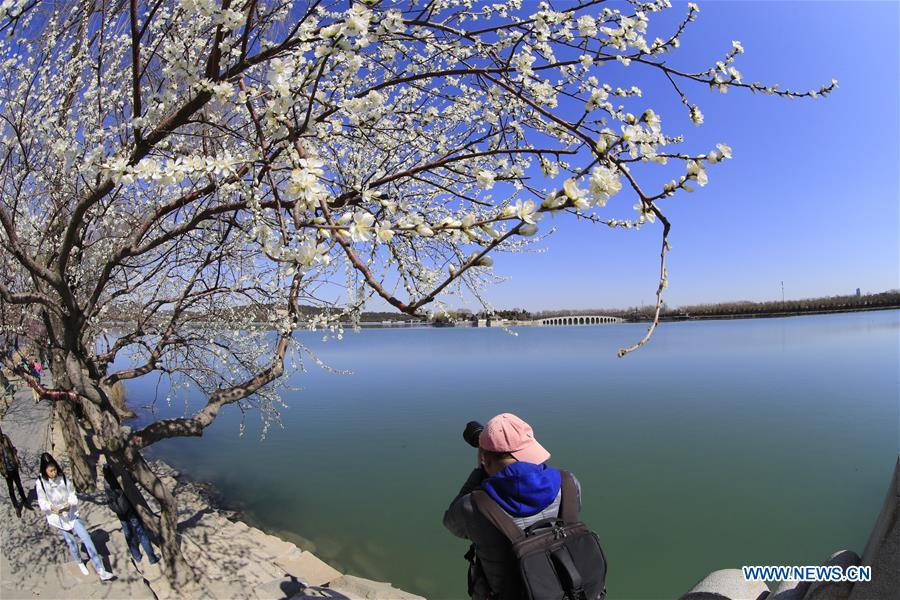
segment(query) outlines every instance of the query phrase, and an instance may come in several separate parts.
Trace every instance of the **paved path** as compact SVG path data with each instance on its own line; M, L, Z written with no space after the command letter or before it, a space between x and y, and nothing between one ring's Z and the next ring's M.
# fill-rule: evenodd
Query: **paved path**
M89 576L82 575L72 560L62 536L50 527L42 513L38 512L34 489L40 453L50 450L59 461L64 458L57 435L50 428L50 402L44 401L34 404L29 389L17 393L2 418L2 428L17 448L22 468L21 477L26 491L32 498L36 511L23 510L22 519L18 519L6 490L5 481L0 480L0 523L0 599L37 598L136 598L155 598L137 567L133 565L117 517L103 504L99 504L100 496L79 495L79 511L97 549L116 579L102 583L88 560ZM143 567L148 567L145 557Z

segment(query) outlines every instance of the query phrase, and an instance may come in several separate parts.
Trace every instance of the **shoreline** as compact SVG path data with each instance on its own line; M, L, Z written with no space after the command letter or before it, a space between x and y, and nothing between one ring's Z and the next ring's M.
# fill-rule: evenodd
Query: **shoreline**
M79 495L79 512L107 569L116 577L102 584L92 571L82 576L60 537L49 530L43 514L24 510L21 520L16 518L9 501L0 502L0 515L7 524L0 545L0 597L20 599L57 598L98 598L164 600L185 598L261 600L315 598L339 598L349 600L425 600L421 597L393 587L390 583L374 581L341 572L298 544L257 527L213 485L192 479L160 459L148 457L148 462L164 485L168 486L178 502L178 531L184 556L198 574L198 583L178 592L172 589L158 564L150 565L145 554L139 563L132 560L118 519L106 503L100 476L97 489ZM10 436L22 459L22 483L32 492L38 454L49 450L67 467L69 460L49 401L34 403L27 388L17 390L2 417L3 432ZM150 494L142 493L149 506L157 513L159 508Z
M247 598L251 599L337 597L353 600L425 600L421 597L395 587L389 582L376 581L345 573L319 558L315 553L315 545L301 535L292 534L286 539L285 532L265 530L239 506L229 503L226 496L211 483L196 480L186 473L178 470L159 457L148 461L158 477L170 486L179 503L179 514L185 509L194 514L186 519L179 518L179 532L182 537L182 549L191 564L212 582L202 592L221 598ZM163 579L149 583L158 600L181 598L183 594L174 592ZM206 552L213 537L220 537L224 543L211 553ZM231 573L221 567L223 562L233 562L235 567ZM152 503L152 497L144 497Z
M755 313L737 313L721 315L701 315L682 317L676 315L660 317L660 322L703 321L714 320L727 320L773 318L784 318L810 315L814 316L863 312L873 312L900 309L900 305L892 306L849 308L836 310L798 311ZM650 320L626 321L632 323L646 323Z

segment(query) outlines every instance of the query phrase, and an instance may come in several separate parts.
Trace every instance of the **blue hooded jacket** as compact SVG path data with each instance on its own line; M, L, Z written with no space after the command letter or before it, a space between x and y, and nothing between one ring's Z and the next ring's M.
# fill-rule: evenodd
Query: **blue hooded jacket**
M483 480L480 486L508 513L514 517L529 517L543 510L555 500L561 489L561 473L556 469L545 464L540 465L524 462L513 462L496 474Z

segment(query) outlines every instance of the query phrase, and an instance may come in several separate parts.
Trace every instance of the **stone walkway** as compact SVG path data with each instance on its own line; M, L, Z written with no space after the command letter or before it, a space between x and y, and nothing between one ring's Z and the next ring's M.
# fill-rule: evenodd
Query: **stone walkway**
M50 403L46 402L34 403L29 390L19 391L3 416L2 427L17 448L22 469L21 482L32 499L35 511L23 510L21 519L17 518L7 493L5 481L1 482L0 518L3 524L0 536L0 597L6 598L130 598L141 599L155 597L139 571L132 565L118 520L110 510L87 496L80 496L79 511L99 553L103 556L107 568L117 579L102 583L88 560L89 576L82 575L72 560L62 536L50 528L44 516L37 509L34 487L40 453L49 451L59 458L64 456L49 426Z
M311 598L401 600L423 599L383 583L341 574L309 552L239 521L233 521L210 506L193 484L178 477L178 473L158 461L152 465L165 483L173 487L179 502L179 528L184 553L205 579L187 596L198 599L236 599L259 600ZM170 589L158 565L149 565L146 557L138 564L132 561L118 519L105 503L102 490L93 495L79 494L79 512L106 566L117 578L108 582L101 582L88 562L90 574L84 577L72 561L63 538L51 529L42 513L27 511L18 519L4 489L0 491L0 518L3 524L0 540L0 599L60 598L162 599L187 597ZM13 402L2 416L2 428L19 450L23 484L32 498L40 453L49 451L62 461L65 455L61 439L50 425L50 402L33 403L29 390L17 392Z

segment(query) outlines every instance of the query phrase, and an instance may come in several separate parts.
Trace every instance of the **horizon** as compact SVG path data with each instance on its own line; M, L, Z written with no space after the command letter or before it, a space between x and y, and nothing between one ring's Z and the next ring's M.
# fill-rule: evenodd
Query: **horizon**
M656 303L647 303L643 305L634 305L623 307L602 306L598 307L560 307L544 309L533 311L521 308L517 306L511 308L503 307L494 309L498 311L508 311L523 310L532 314L543 312L570 311L586 311L607 310L618 311L648 307ZM688 304L674 305L667 303L663 310L669 310L691 306L708 306L734 304L758 304L770 302L781 302L780 298L758 300L724 300L712 302L699 302ZM831 294L823 296L785 297L784 302L791 302L843 297L856 297L855 290L851 293L845 294ZM885 294L900 293L900 287L887 290L866 292L860 289L860 296L864 297ZM465 307L451 309L449 312L464 310L472 310ZM384 311L365 311L369 312L386 312Z

